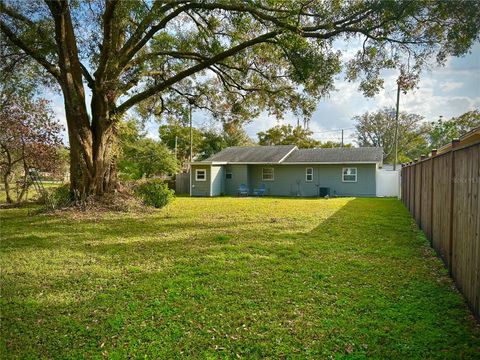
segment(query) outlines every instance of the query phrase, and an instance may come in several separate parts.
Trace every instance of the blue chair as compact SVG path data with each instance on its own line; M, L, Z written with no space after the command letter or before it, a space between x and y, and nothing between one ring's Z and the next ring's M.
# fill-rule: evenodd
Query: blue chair
M255 189L254 190L254 195L259 196L264 196L266 192L266 189L265 184L260 184L259 188Z
M240 184L240 186L238 190L238 195L241 196L248 196L248 189L246 185L244 184Z

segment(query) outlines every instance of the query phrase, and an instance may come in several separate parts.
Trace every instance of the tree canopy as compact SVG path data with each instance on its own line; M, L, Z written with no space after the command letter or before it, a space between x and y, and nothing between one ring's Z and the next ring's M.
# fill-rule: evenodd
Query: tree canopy
M6 201L10 204L13 200L9 191L9 186L14 177L15 173L19 174L23 172L23 179L22 190L16 201L20 201L28 188L28 174L31 169L47 172L53 172L61 165L59 149L62 145L61 132L63 127L54 116L48 101L44 99L33 100L25 97L9 97L8 101L3 101L0 110L0 172L2 176L6 194Z
M143 177L148 178L154 176L174 175L178 169L178 163L173 153L164 144L159 141L147 138L145 133L141 131L135 121L131 119L130 120L119 123L119 143L120 145L118 157L119 158L118 165L121 178L126 179L139 179Z
M431 148L438 148L451 142L452 139L457 138L471 130L480 126L480 111L478 109L464 113L457 117L452 117L451 119L445 120L441 118L431 123L431 128L429 135L430 144Z
M210 111L214 118L232 121L246 121L265 111L280 117L288 110L307 117L311 115L319 98L328 94L334 87L334 78L342 69L342 54L334 46L336 40L362 39L363 46L352 60L344 64L348 80L358 80L361 91L370 97L382 87L381 69L398 68L403 89L414 86L422 69L434 58L441 64L451 55L464 55L479 36L480 16L480 3L469 1L336 1L312 0L263 1L259 0L233 1L222 0L202 1L185 0L147 1L94 0L88 1L50 0L45 2L1 1L1 40L9 59L27 57L37 63L60 87L64 97L70 145L72 189L100 194L114 187L116 166L112 148L118 119L130 109L136 108L140 113L166 117L184 115L188 105ZM84 84L92 90L91 110L87 111Z
M357 141L359 146L366 146L383 147L383 161L387 163L393 163L395 158L394 148L395 138L395 129L396 121L394 108L384 108L374 112L367 112L361 115L354 117ZM400 112L399 116L398 135L398 158L399 162L408 161L428 152L429 147L428 136L430 128L427 123L421 122L425 119L419 115Z
M257 133L259 141L259 145L295 145L301 148L310 148L319 147L321 143L311 137L313 132L300 126L293 127L293 126L289 124L287 125L275 126L264 132Z

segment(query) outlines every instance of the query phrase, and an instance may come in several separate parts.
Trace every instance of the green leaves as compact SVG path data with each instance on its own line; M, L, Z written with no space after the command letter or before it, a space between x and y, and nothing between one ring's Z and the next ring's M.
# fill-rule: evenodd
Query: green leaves
M259 145L295 145L301 148L311 148L318 147L321 145L320 141L314 140L311 136L313 132L300 126L293 127L292 125L288 124L289 125L276 126L267 130L266 132L258 132Z
M157 141L145 137L145 134L141 134L133 121L122 123L120 130L120 154L118 164L118 168L120 172L120 176L126 179L139 179L143 177L150 178L148 177L174 174L178 169L178 164L172 152L163 144Z

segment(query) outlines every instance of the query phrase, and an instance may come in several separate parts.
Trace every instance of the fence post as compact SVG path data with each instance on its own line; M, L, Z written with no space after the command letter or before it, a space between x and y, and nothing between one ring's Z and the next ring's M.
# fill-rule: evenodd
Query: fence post
M453 139L451 145L451 175L450 182L451 180L450 193L450 216L449 239L449 261L448 266L449 274L452 278L453 260L453 233L454 211L454 195L455 173L455 149L459 143L459 139Z

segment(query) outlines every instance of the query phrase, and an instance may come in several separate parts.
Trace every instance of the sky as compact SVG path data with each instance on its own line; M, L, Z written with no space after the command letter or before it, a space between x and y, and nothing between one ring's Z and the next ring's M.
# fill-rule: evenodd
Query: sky
M424 117L426 121L435 121L441 116L447 119L480 107L480 44L476 43L471 49L471 53L459 58L451 57L443 67L435 66L424 72L416 90L400 95L400 111L418 114ZM386 107L394 107L396 100L396 80L397 74L394 70L383 73L385 82L383 90L373 98L366 98L358 89L358 83L352 83L345 81L343 73L337 76L335 84L336 90L330 93L328 97L320 100L310 122L310 129L314 132L313 137L321 141L339 141L341 136L341 129L344 129L344 141L354 143L354 122L352 118L367 111L371 112ZM256 134L278 124L277 118L262 114L244 128L252 139L257 140ZM52 100L55 113L62 123L66 124L62 96L48 92L44 95ZM193 124L198 127L211 126L212 122L206 113L193 111ZM354 46L346 44L338 46L344 53L344 62L352 57L356 50ZM146 125L146 129L149 137L158 139L158 124L153 122ZM281 123L295 125L298 119L287 113Z

